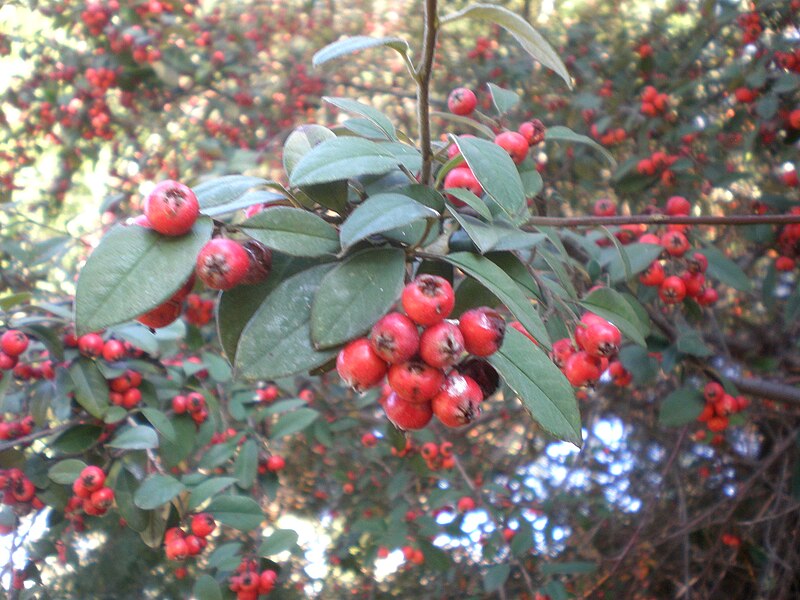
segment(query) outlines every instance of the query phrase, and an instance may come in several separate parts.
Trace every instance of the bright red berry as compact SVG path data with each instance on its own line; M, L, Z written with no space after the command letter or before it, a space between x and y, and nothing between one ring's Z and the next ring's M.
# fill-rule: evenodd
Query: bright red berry
M454 114L464 116L470 115L475 109L477 105L477 98L474 92L468 88L460 87L451 91L447 99L448 109Z
M496 352L502 344L505 333L506 323L502 316L494 309L487 307L479 307L465 312L461 315L458 326L463 336L465 349L471 354L478 356L488 356Z
M654 261L646 270L639 274L639 280L643 285L653 287L661 285L666 276L664 269L660 262Z
M687 199L681 196L672 196L667 201L665 212L669 215L674 216L688 216L691 211L691 205Z
M484 398L480 386L471 378L453 370L448 376L443 388L433 399L432 404L433 412L442 423L449 427L458 427L472 422L480 413L480 404Z
M273 472L277 472L285 468L285 460L282 456L278 455L271 455L267 460L266 466L269 471Z
M677 276L670 276L665 279L659 288L659 296L665 304L677 304L683 301L686 296L686 286L682 279Z
M417 324L425 327L433 325L442 321L450 315L455 303L454 291L450 283L444 278L429 274L424 274L417 277L413 281L406 285L402 293L401 301L406 314Z
M191 529L193 534L199 537L204 538L211 534L216 529L216 523L213 517L208 513L200 513L193 515L191 522Z
M104 343L102 354L105 361L114 362L121 360L125 354L125 348L122 342L115 340L109 340Z
M483 188L471 169L468 166L464 165L452 169L445 177L443 185L444 189L460 188L468 190L480 197L483 193ZM462 207L466 205L463 201L448 193L448 199L457 207Z
M392 389L405 401L417 403L430 401L439 390L444 382L445 376L442 370L431 366L420 360L413 360L391 366L388 373L388 382Z
M196 273L206 286L212 289L223 290L228 290L241 283L247 273L250 266L250 258L243 246L232 240L224 238L214 238L203 247L198 255L196 263Z
M82 470L77 481L80 481L86 491L90 493L95 492L104 486L106 475L100 467L89 465Z
M387 363L373 350L369 340L365 338L359 338L350 342L339 352L336 363L337 371L344 382L349 386L360 392L364 391L380 383L388 369Z
M180 302L176 302L170 299L151 310L137 317L136 320L147 327L154 329L165 327L177 320L180 315L182 310L182 306Z
M608 217L616 215L616 204L608 198L603 198L596 201L594 205L593 210L594 215L602 217Z
M595 357L584 351L579 351L569 357L566 362L563 368L564 374L572 386L579 387L591 384L598 380L601 374L601 359Z
M676 231L672 231L664 234L661 239L661 244L671 256L678 257L683 256L688 250L691 244L683 233Z
M27 348L29 344L29 340L26 334L21 331L12 329L4 332L0 339L0 349L6 354L11 357L17 357L23 353Z
M429 365L436 368L443 368L455 364L464 352L464 339L460 329L455 323L448 321L443 321L427 328L420 337L420 348L419 352L422 359Z
M518 131L526 140L529 146L534 146L544 141L546 129L543 123L538 119L532 119L531 121L527 121L520 124Z
M402 430L416 430L424 428L430 421L433 415L432 407L430 402L416 403L409 402L404 400L393 391L386 398L383 404L384 410L389 420L398 428Z
M370 342L375 353L388 363L393 364L401 363L406 361L416 354L419 348L419 335L417 327L411 319L401 313L393 312L381 318L373 327L370 334Z
M170 236L177 236L185 234L192 228L199 214L199 202L193 191L182 183L170 180L159 182L144 201L144 213L152 228L159 233Z
M104 343L102 338L99 334L93 333L82 335L78 340L78 347L80 352L86 356L95 358L101 355L104 347Z
M497 135L494 142L506 151L512 159L515 164L520 164L527 156L529 149L528 141L524 136L519 133L511 131L506 131Z

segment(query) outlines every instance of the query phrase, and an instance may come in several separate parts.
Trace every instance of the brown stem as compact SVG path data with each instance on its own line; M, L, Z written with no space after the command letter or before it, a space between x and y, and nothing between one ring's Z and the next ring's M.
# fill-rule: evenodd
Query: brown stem
M424 11L424 26L422 55L422 61L417 70L417 111L421 151L422 155L421 184L430 185L433 159L433 152L431 147L430 112L429 90L438 28L437 0L425 0Z
M638 224L661 225L679 224L686 225L745 225L768 224L785 224L800 223L800 215L789 214L781 215L741 215L719 216L701 216L697 217L678 215L673 216L660 214L652 215L637 215L602 217L591 216L571 217L531 217L526 224L536 226L569 227L593 227Z

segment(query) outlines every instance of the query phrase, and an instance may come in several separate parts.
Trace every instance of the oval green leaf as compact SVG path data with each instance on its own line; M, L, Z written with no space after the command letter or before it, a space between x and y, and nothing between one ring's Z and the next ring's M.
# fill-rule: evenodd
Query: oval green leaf
M302 209L279 206L262 211L240 224L244 233L272 249L289 255L314 257L329 254L336 254L339 250L339 241L336 229L314 213Z
M181 287L193 272L198 252L211 237L212 225L210 218L201 217L187 235L173 237L163 236L147 228L136 226L117 226L105 235L99 246L93 251L80 273L76 294L76 325L78 336L135 318L162 303Z
M627 299L613 289L603 287L593 291L580 302L581 306L603 318L609 321L619 328L621 332L639 346L646 347L645 337L649 332L649 324L641 321L636 311L632 308Z
M371 48L380 47L388 47L393 49L403 55L407 55L410 51L408 43L403 39L395 37L387 37L375 38L367 36L354 36L347 37L327 45L315 53L312 59L312 64L316 67L326 62L336 58Z
M405 273L405 256L403 250L391 248L365 250L349 257L324 277L315 295L311 309L311 337L316 348L334 347L368 331L371 326L390 309L399 296L403 288Z
M270 431L270 438L273 439L293 434L303 430L316 421L320 413L313 409L304 407L288 413L282 414Z
M292 549L297 543L299 537L296 531L289 529L277 529L272 534L265 538L258 550L258 554L263 557L268 557Z
M358 206L341 226L340 236L342 247L348 247L372 235L404 226L416 221L429 218L438 218L440 214L407 196L396 193L385 193L372 196Z
M240 496L219 496L213 500L207 509L214 517L218 521L223 524L241 531L250 531L258 527L264 519L263 513L258 503L250 497Z
M106 446L120 449L137 450L143 450L157 448L159 445L158 436L155 430L148 426L137 426L133 427L128 427L119 432Z
M169 502L174 498L185 490L185 486L179 481L171 476L160 474L153 474L144 481L135 492L133 497L135 506L145 510L151 510L161 506Z
M81 471L86 467L86 463L77 459L65 459L50 467L48 471L48 477L56 483L63 485L71 485L78 477Z
M375 142L355 137L337 137L322 142L302 157L290 175L291 186L300 186L332 182L364 175L378 175L386 173L397 167L400 162L393 151Z
M75 400L91 415L97 418L102 418L108 406L108 387L105 379L94 362L84 358L80 358L69 367L69 374L74 386Z

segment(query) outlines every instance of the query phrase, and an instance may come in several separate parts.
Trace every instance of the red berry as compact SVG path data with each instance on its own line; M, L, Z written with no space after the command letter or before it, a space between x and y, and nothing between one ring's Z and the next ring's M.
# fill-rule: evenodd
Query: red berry
M366 338L359 338L350 342L339 352L336 363L337 371L344 382L349 386L360 392L364 391L380 383L387 371L388 367L387 363L373 351L370 341Z
M170 299L151 310L137 317L136 320L147 327L154 329L158 329L166 326L174 322L180 316L182 308L181 304Z
M109 340L104 343L102 354L105 361L114 362L121 360L125 353L125 349L123 343L117 340Z
M529 151L529 147L527 139L519 133L510 131L506 131L497 135L494 142L506 151L512 159L515 164L519 164L524 161Z
M519 126L518 131L526 140L529 146L534 146L544 141L546 129L543 123L538 119L534 119L530 121L524 122Z
M15 356L12 357L4 352L0 351L0 370L6 371L9 370L14 369L18 362L18 358Z
M427 402L421 403L413 403L404 400L393 391L386 398L383 404L384 410L389 420L398 428L402 430L416 430L424 428L430 421L433 415L431 403Z
M594 215L602 217L608 217L616 215L616 206L614 202L607 198L603 198L596 201L593 208Z
M392 365L388 373L388 382L392 389L405 401L417 403L430 401L439 390L444 382L445 377L441 369L435 368L419 360L413 360L400 364Z
M425 327L433 325L442 321L450 315L455 303L454 291L450 283L444 278L429 274L424 274L419 276L413 281L406 285L402 293L401 301L406 314L417 324Z
M683 256L690 247L689 241L683 233L676 231L672 231L664 234L661 239L661 244L671 256L678 257Z
M466 496L459 499L456 506L458 512L463 513L471 511L475 509L476 505L475 501L469 496Z
M78 348L81 353L89 357L95 358L101 355L104 347L104 343L102 338L99 334L93 333L82 335L78 340Z
M198 255L196 263L196 273L206 286L212 289L223 290L228 290L241 283L247 274L250 264L250 258L243 246L232 240L224 238L214 238L203 247Z
M433 442L426 442L420 449L420 454L426 461L430 461L436 458L439 450L437 444Z
M601 368L601 360L584 351L579 351L568 358L563 368L563 372L568 380L573 386L578 387L591 384L597 381L602 373Z
M474 92L464 87L460 87L451 91L447 99L448 109L454 114L464 116L471 114L475 109L477 105L477 98Z
M452 169L445 177L443 185L444 189L460 188L468 190L480 197L483 193L483 189L473 172L468 166L464 165ZM463 201L448 193L448 199L457 207L462 207L466 205Z
M643 285L652 287L656 286L660 286L666 277L664 269L660 262L654 261L648 268L639 275L639 280Z
M185 234L192 228L199 214L199 202L193 191L183 184L170 180L159 182L144 201L144 213L152 228L159 233L170 236L177 236Z
M484 398L480 387L472 378L453 371L448 376L443 388L433 399L432 404L433 412L442 423L449 427L458 427L469 423L480 414L480 404Z
M686 295L686 285L680 277L676 276L670 276L663 281L659 289L659 296L665 304L677 304L683 301Z
M443 368L455 364L460 358L464 351L464 339L460 329L455 323L448 321L443 321L425 329L420 338L420 357L429 365L436 368Z
M496 352L502 344L506 325L502 316L494 309L487 307L479 307L465 312L461 315L458 326L463 336L465 349L471 354L478 356L488 356Z
M621 341L621 335L619 329L611 323L606 321L592 323L585 327L583 335L579 338L576 331L576 341L580 340L579 346L593 356L598 358L614 356L618 352ZM577 326L580 330L581 325Z
M104 512L113 504L115 496L113 490L107 487L103 487L92 493L90 499L91 503L95 508Z
M102 488L105 482L105 474L102 469L96 466L90 465L82 470L78 478L78 479L86 490L90 493L94 492Z
M173 411L177 414L184 414L187 410L187 400L185 396L181 395L177 395L172 398L172 403L171 401Z
M267 460L266 466L268 470L272 472L276 472L282 470L285 466L285 460L282 456L278 455L271 455Z
M240 283L247 285L258 283L266 279L271 271L272 261L272 254L271 250L256 240L247 240L242 245L248 256L249 261L247 270Z
M687 199L681 196L672 196L667 201L665 212L669 215L674 216L688 216L691 211L691 205Z
M370 334L370 343L375 353L388 363L393 364L405 362L417 353L419 346L419 334L416 326L413 321L401 313L392 312L380 319L373 327Z
M166 543L165 550L167 559L178 561L185 559L188 554L188 548L186 542L183 538L175 538Z
M560 368L563 369L567 361L576 351L571 340L568 338L563 338L553 343L551 354L551 358L556 365Z
M193 534L199 537L204 538L211 534L216 529L216 523L213 517L208 513L200 513L193 515L191 523L191 530Z
M6 354L11 357L17 357L23 353L27 348L29 344L29 340L26 334L18 330L11 329L4 332L0 339L0 349Z

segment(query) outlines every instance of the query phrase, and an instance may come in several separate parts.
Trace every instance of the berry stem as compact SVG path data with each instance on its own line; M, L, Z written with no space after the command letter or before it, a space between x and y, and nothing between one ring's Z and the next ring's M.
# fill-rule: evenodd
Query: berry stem
M429 185L431 177L433 157L431 145L430 112L429 90L438 28L437 0L424 0L424 22L422 60L417 69L417 113L419 132L419 140L422 156L422 164L420 182L424 185Z

